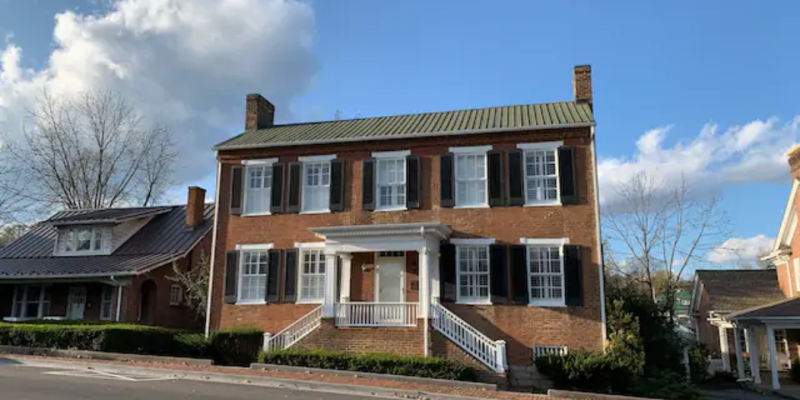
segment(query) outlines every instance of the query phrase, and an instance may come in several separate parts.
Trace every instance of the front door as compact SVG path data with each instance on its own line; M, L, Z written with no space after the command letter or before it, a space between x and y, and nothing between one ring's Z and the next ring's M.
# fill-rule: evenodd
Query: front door
M376 284L376 292L375 319L378 324L396 324L402 322L404 308L400 303L405 302L404 283L404 279L405 261L404 257L384 257L378 259L377 265Z
M85 311L87 294L85 286L73 286L69 288L68 298L67 319L73 319L80 320L84 319L84 315Z

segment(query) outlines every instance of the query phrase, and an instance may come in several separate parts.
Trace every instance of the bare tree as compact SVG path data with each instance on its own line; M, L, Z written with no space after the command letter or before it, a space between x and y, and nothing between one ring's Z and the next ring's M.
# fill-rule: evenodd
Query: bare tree
M156 122L147 126L134 105L115 92L100 90L92 90L71 98L55 98L46 91L41 95L37 107L29 113L35 122L35 129L25 131L21 142L11 142L13 162L21 167L21 173L30 184L26 189L27 197L37 203L74 209L98 208L129 205L150 205L157 201L172 183L174 160L177 153L171 133L166 127Z
M646 173L639 173L617 189L623 204L617 209L605 212L603 216L603 229L614 249L611 254L624 260L612 263L611 267L626 275L645 283L654 301L658 288L670 292L681 279L688 266L704 263L707 251L717 248L728 235L728 218L719 206L719 198L714 195L706 196L694 195L683 180L672 185L659 181Z
M181 285L184 290L183 300L186 305L197 313L197 317L203 319L206 315L206 311L208 291L210 264L210 258L203 252L195 266L183 272L177 263L173 263L172 269L174 274L166 278Z

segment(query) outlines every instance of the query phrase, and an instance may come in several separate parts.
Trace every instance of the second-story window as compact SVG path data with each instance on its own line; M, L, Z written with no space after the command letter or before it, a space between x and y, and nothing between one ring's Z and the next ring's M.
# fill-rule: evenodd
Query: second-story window
M398 159L377 159L377 195L378 199L377 210L383 210L406 208L406 163L403 157Z
M244 206L244 214L265 214L269 213L270 207L272 180L272 165L261 164L263 165L248 165L246 168L246 194Z
M60 232L60 240L62 241L61 250L65 253L77 253L102 251L103 245L104 227L89 227L83 227L67 228Z
M487 196L486 152L476 153L455 154L456 207L479 207L488 205Z
M331 179L330 168L330 161L311 161L303 163L304 188L302 197L303 201L302 212L322 212L329 211L330 207L330 183Z
M546 149L542 150L529 150L525 152L525 192L526 204L548 204L557 203L559 198L558 193L558 177L557 170L556 149Z

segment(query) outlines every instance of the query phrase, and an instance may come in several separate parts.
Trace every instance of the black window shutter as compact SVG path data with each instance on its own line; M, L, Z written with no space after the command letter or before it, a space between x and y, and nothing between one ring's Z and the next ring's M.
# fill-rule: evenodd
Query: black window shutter
M488 174L489 206L504 206L503 185L502 151L496 150L492 150L487 153Z
M455 206L454 189L455 184L454 171L454 155L451 153L440 156L440 206L450 208Z
M242 166L233 166L231 169L231 176L232 174L231 183L230 206L230 215L241 215L243 206L243 199L244 171Z
M493 303L506 303L508 296L507 263L507 246L496 244L490 246L490 290L491 298Z
M565 303L569 306L583 306L583 275L581 251L580 246L574 245L564 245L564 259Z
M280 258L280 251L270 250L268 253L268 258L267 281L265 295L265 300L268 302L277 302L279 299L279 288Z
M524 153L520 150L510 150L508 153L508 204L512 206L520 206L525 204L524 181L524 163L523 159Z
M298 254L298 250L295 249L285 250L284 259L284 266L283 293L282 302L296 302L296 295L297 283L296 285Z
M419 155L410 155L406 157L406 200L407 204L406 205L408 209L416 209L420 208L420 190L421 168L421 160Z
M286 211L290 213L299 213L301 207L302 185L302 163L298 162L289 163L288 195Z
M375 209L375 170L376 160L373 158L368 158L363 160L362 161L362 209L366 211L371 211Z
M272 175L271 199L270 213L280 213L284 211L284 179L285 165L283 164L277 163L272 165Z
M330 199L330 211L343 211L345 202L344 198L345 188L345 161L340 159L331 160L331 168Z
M577 204L578 199L577 194L577 183L575 177L575 165L574 158L575 156L573 147L562 147L558 149L559 169L559 179L561 199L561 204Z
M238 264L239 251L226 251L225 272L224 301L228 304L235 304L237 299Z
M446 301L455 302L456 298L456 265L455 246L451 244L443 244L440 248L440 296L442 301Z
M511 267L511 273L512 283L511 287L512 297L512 301L515 303L529 304L529 298L527 254L527 246L523 245L513 245L509 248Z

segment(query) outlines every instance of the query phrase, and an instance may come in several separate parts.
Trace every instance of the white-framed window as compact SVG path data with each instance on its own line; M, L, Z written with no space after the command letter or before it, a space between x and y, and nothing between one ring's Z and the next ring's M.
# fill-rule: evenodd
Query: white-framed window
M108 320L112 319L113 313L113 287L107 285L103 285L101 295L100 314L100 318L104 320Z
M487 160L486 153L491 148L480 148L466 149L454 153L455 183L455 207L488 207L487 192ZM458 148L450 150L458 150Z
M788 348L788 344L787 333L785 329L775 329L774 332L776 348L776 352L782 354L789 355Z
M76 226L78 227L59 228L59 248L60 252L68 254L85 254L100 253L104 251L104 238L107 228L102 226Z
M490 304L489 267L490 263L488 246L476 246L456 245L457 274L457 300L459 303Z
M298 281L299 283L299 302L314 303L318 303L324 301L325 287L325 255L323 250L303 249L301 252L301 262Z
M183 289L181 285L177 284L172 284L170 287L170 306L178 306L182 304L183 300Z
M244 208L244 215L268 215L270 212L272 180L272 165L276 160L266 160L250 161L245 167L245 174L246 180L245 185Z
M252 249L250 250L240 250L240 267L239 290L237 303L265 303L265 298L267 281L268 261L269 263L268 249Z
M557 162L557 149L533 149L524 151L525 173L525 193L526 205L551 204L556 204L560 203L559 196L558 163Z
M14 302L12 308L12 317L16 319L40 319L50 314L51 295L48 286L44 285L15 285Z
M323 212L328 212L330 209L330 189L331 173L330 160L323 161L308 161L303 163L303 181L302 212L308 213Z
M551 245L529 245L527 249L528 275L529 296L531 305L554 306L565 306L564 267L563 247Z
M406 208L406 162L405 158L396 158L392 159L376 159L377 178L376 183L377 205L376 210L397 210Z

